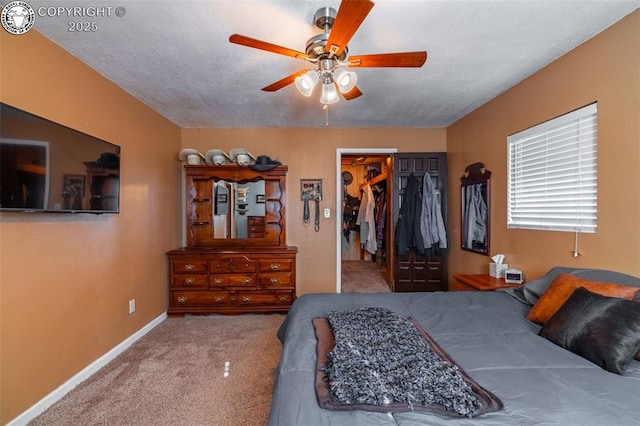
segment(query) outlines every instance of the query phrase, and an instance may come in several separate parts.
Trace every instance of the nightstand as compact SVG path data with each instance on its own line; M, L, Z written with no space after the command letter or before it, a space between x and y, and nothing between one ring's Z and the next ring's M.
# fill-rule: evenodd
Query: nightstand
M481 274L474 274L470 275L462 274L456 274L452 276L457 282L456 291L493 291L497 289L516 287L520 285L516 284L506 284L504 278L496 278L489 275Z

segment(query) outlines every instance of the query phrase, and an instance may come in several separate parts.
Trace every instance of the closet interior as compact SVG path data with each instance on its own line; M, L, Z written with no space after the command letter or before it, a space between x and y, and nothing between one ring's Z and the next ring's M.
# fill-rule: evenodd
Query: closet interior
M387 179L391 165L391 159L389 155L373 154L342 155L341 167L343 188L341 246L342 292L379 292L390 291L391 269L388 256L391 240L388 214L390 202Z

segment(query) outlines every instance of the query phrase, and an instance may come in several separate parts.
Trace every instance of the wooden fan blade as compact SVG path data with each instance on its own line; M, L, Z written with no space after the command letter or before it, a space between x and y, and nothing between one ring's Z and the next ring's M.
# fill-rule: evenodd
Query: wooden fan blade
M351 100L356 98L362 95L362 93L358 88L356 85L353 89L343 95L343 96L345 99L346 100Z
M337 56L341 54L374 5L373 1L367 0L342 0L340 5L325 48L325 52L329 52Z
M427 58L427 51L420 51L418 52L408 52L396 53L378 54L351 56L348 60L348 67L359 67L419 67L423 66Z
M304 74L310 70L304 69L288 76L274 83L261 89L261 90L269 92L273 92L278 90L294 82L296 77Z
M305 60L311 57L305 53L270 43L238 34L234 34L229 37L229 41L233 43L262 50L283 55Z

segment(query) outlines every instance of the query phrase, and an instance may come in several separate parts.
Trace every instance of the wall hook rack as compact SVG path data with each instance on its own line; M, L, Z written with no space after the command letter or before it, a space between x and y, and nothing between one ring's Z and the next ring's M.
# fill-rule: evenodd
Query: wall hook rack
M322 179L300 179L301 195L301 199L304 203L303 216L303 224L308 227L310 223L310 211L309 202L313 201L315 205L314 226L315 231L318 232L320 227L320 210L319 203L322 199Z

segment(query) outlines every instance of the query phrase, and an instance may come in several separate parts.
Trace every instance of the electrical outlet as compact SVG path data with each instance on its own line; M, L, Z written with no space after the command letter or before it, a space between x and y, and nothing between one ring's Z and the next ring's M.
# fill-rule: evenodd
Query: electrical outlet
M135 312L136 308L136 303L135 299L131 299L129 302L129 314L131 314Z

